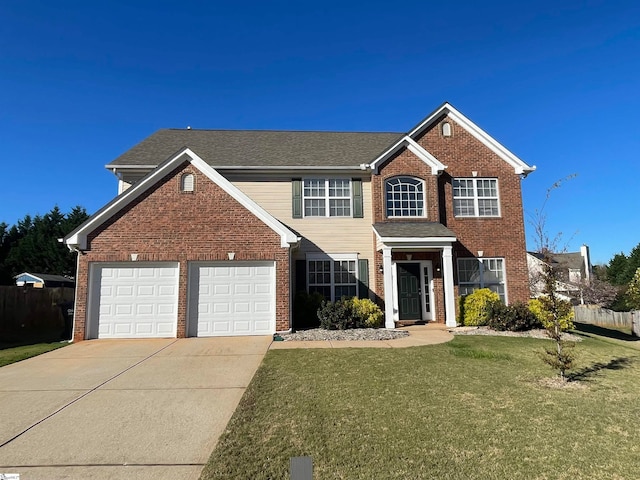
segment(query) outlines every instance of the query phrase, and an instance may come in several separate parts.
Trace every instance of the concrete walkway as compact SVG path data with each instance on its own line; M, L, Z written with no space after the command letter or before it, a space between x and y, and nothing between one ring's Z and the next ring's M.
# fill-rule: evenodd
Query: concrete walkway
M82 342L30 359L0 368L0 473L20 473L23 480L54 479L115 479L140 480L164 478L197 479L273 339L269 337L243 337L133 340L95 340Z
M391 340L374 340L342 341L329 340L317 341L285 341L273 342L269 348L273 350L282 349L317 348L402 348L437 344L448 342L454 338L453 334L449 332L446 326L442 324L429 324L406 327L400 329L409 331L410 336Z

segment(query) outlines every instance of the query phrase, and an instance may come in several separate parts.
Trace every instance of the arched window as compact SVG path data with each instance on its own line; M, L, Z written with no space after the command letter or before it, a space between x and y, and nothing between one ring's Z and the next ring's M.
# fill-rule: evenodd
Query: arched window
M181 176L180 183L180 188L182 192L193 192L194 190L194 183L195 185L194 175L190 173L186 173Z
M424 182L417 178L403 176L389 179L385 182L386 198L386 211L387 217L425 217L425 211Z

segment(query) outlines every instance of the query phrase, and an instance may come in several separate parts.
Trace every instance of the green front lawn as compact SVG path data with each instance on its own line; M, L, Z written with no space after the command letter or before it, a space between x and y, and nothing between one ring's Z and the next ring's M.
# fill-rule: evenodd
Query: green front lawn
M54 343L40 343L31 345L13 346L0 344L0 367L48 352L67 345L67 342L56 342Z
M554 374L536 355L547 340L470 336L461 336L446 344L403 349L271 350L251 383L204 471L202 479L289 479L289 457L310 455L314 462L314 479L626 479L639 478L640 452L640 350L586 337L575 350L579 354L578 387L558 389L545 386L540 380Z

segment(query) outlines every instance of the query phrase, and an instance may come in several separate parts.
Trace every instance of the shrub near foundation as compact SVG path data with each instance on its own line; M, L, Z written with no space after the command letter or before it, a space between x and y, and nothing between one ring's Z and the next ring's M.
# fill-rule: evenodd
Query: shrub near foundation
M367 298L361 299L353 297L352 301L353 309L356 316L363 321L364 325L369 328L380 328L383 323L383 313L379 306L371 300Z
M476 290L472 293L466 296L464 302L464 311L463 322L465 326L480 326L487 325L494 304L500 302L499 295L487 288L486 288Z
M327 330L341 330L357 328L378 328L382 325L383 315L381 310L375 303L368 299L348 298L345 297L335 302L323 301L318 311L318 317L320 321L320 327Z
M525 303L519 302L507 306L500 302L493 304L488 324L488 326L495 330L504 331L526 331L543 326L538 319Z

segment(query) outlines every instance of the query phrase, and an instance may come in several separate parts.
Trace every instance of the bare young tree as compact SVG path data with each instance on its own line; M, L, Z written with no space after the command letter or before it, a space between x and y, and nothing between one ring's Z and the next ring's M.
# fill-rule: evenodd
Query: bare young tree
M554 348L546 348L541 356L544 362L557 370L562 381L567 381L566 373L573 365L574 357L572 349L573 343L566 342L563 338L563 332L572 328L573 310L570 302L561 298L558 292L558 287L562 280L560 271L553 266L552 254L558 252L558 246L562 239L562 231L550 238L548 231L546 207L553 191L561 187L563 183L575 177L575 173L555 182L547 191L541 209L536 209L530 222L534 230L537 252L541 260L541 270L537 282L542 285L540 299L542 310L540 319L547 331L547 335L554 341ZM566 252L566 244L561 250Z

